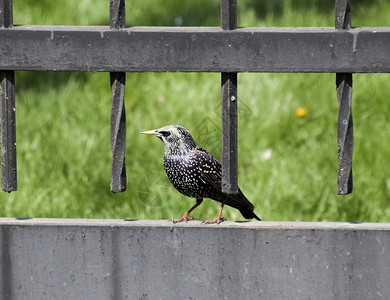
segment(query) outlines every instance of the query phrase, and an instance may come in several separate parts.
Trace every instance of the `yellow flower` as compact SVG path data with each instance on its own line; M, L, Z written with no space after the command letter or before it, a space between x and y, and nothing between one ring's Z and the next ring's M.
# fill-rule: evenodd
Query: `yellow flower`
M298 108L295 112L296 116L300 118L303 117L305 117L307 114L307 109L303 107Z

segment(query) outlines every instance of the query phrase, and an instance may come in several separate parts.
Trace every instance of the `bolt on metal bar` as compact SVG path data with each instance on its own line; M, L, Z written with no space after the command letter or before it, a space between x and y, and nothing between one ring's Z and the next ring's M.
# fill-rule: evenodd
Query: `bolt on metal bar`
M222 192L232 194L238 193L238 177L237 130L237 73L221 73L221 85L222 89L221 93L222 109ZM221 26L223 30L235 30L237 27L237 0L221 0Z
M17 176L16 153L16 131L15 108L15 86L14 71L0 71L0 90L1 112L1 178L2 190L7 192L16 191L17 189ZM13 5L12 0L0 0L0 28L8 28L13 26Z
M124 97L125 95L125 89L126 73L122 72L110 72L110 78L112 94L111 121L111 135L112 157L111 184L111 192L116 193L125 191L127 186L126 177L125 157L126 141L126 121ZM120 29L125 27L125 0L110 0L110 29Z
M338 154L339 164L337 188L337 193L340 195L344 195L352 193L353 185L352 166L353 144L353 135L352 102L352 73L336 73L337 100L339 104L338 125L337 140L338 138ZM338 30L349 30L351 27L351 9L349 0L336 0L335 5L335 28Z

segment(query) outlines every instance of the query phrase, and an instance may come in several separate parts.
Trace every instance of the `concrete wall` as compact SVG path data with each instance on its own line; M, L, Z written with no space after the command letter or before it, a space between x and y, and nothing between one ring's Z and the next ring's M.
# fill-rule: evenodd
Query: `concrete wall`
M390 224L308 223L290 222L225 222L219 225L203 225L197 221L174 225L166 221L43 219L20 220L0 217L0 298L5 299L210 299L390 299Z

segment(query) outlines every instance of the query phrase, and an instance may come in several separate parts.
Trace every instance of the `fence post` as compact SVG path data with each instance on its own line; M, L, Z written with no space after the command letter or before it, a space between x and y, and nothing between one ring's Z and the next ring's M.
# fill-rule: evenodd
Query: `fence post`
M2 190L7 192L16 191L17 189L17 178L16 155L16 134L15 111L15 92L14 71L0 71L0 90L1 112L1 178ZM12 0L0 0L0 28L8 28L13 26L13 9Z
M337 73L336 75L337 97L339 105L338 124L338 131L337 135L338 141L338 149L339 167L338 174L337 193L340 195L345 195L351 193L353 187L352 166L353 144L353 125L351 105L352 99L352 73ZM349 30L351 26L351 17L350 0L336 0L335 5L335 28L338 30Z
M124 100L125 92L126 72L110 72L110 79L112 94L111 121L111 135L112 157L111 184L111 192L116 193L125 191L127 186L126 179L125 157L126 139L126 120ZM120 29L125 27L125 0L110 0L110 29Z
M238 193L238 170L237 165L238 161L237 148L237 94L237 73L221 73L221 83L222 89L221 93L222 109L222 192L231 194ZM223 30L235 30L237 27L237 0L221 0L221 26Z

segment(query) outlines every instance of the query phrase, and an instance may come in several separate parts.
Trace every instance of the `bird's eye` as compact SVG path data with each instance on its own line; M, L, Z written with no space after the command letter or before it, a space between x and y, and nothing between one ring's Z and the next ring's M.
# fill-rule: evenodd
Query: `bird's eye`
M168 137L171 133L168 131L162 131L160 132L164 137Z

